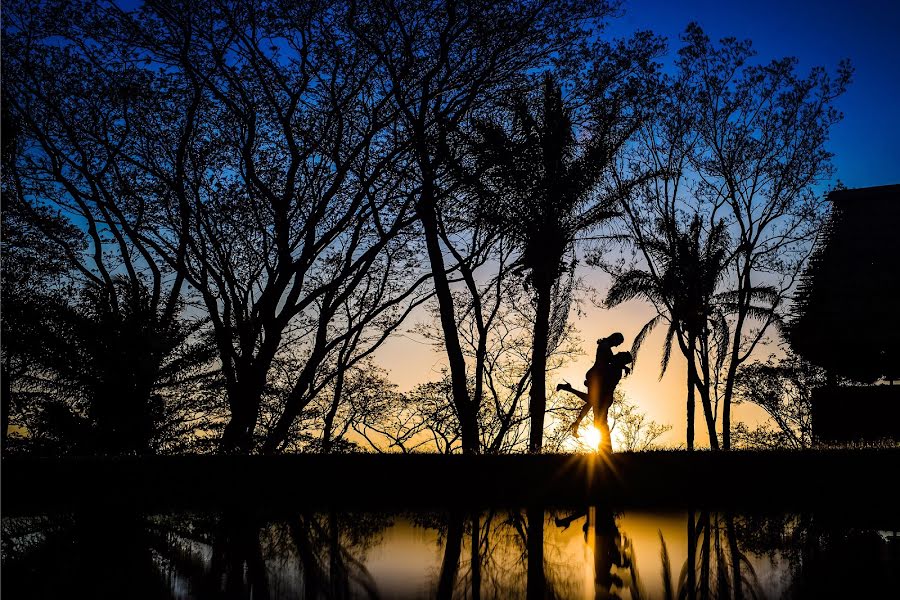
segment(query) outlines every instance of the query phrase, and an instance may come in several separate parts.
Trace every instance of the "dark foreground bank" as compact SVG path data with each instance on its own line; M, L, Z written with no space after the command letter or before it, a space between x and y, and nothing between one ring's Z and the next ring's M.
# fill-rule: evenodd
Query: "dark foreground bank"
M7 515L125 506L147 510L213 510L239 507L269 512L305 508L376 509L380 507L435 508L538 505L557 506L601 503L620 508L709 508L794 510L823 509L840 511L844 506L866 506L873 514L898 515L895 482L900 469L900 448L798 452L656 452L616 454L610 459L586 455L516 455L494 456L396 455L299 455L268 457L206 456L60 459L4 458L2 462L2 511Z

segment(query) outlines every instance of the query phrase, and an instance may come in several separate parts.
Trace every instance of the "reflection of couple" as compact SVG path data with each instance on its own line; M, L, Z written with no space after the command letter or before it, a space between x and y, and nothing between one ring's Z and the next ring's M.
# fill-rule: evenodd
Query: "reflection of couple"
M594 574L595 598L621 598L621 591L628 591L631 598L639 597L637 571L634 559L632 543L619 529L614 512L608 506L593 506L562 518L555 518L555 525L565 530L574 520L585 518L583 528L585 543L592 543L594 562ZM592 532L593 538L588 540Z
M612 348L624 342L624 336L618 332L598 341L595 363L587 373L585 383L588 389L586 393L572 388L568 383L559 384L556 390L565 390L584 400L585 404L571 428L576 438L579 425L590 409L594 411L594 426L601 433L600 449L610 453L611 449L610 432L607 419L609 409L613 401L615 388L624 374L630 373L628 366L634 360L630 352L619 352L613 355Z

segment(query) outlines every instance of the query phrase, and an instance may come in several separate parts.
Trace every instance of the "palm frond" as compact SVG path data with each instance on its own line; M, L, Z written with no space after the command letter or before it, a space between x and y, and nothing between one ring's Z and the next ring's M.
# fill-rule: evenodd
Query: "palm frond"
M649 273L636 268L616 276L608 292L604 303L607 308L615 307L624 302L638 297L642 297L655 302L659 297L659 287L654 277Z
M670 321L670 325L667 332L664 344L663 353L661 360L661 370L659 379L662 379L667 369L670 360L672 349L672 342L677 330L676 324L672 321Z
M658 314L658 315L649 320L641 329L635 338L631 347L631 351L633 358L632 368L636 365L639 351L645 339L649 334L664 317L662 314Z
M717 371L721 370L727 357L728 351L730 344L730 332L727 321L723 313L717 312L711 320L713 326L714 338L716 348L715 367Z
M664 590L664 598L667 600L674 600L674 593L672 583L671 565L669 555L663 534L659 529L658 533L661 545L660 555L662 566L662 575Z

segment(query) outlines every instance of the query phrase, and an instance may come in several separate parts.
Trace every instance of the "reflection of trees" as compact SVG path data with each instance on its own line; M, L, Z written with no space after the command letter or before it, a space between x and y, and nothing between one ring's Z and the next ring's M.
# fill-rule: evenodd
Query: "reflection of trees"
M3 563L2 594L3 598L60 598L74 596L73 591L87 592L92 598L157 598L166 596L164 576L157 569L143 518L133 514L110 515L104 512L92 512L71 516L3 520Z
M791 597L814 598L831 596L834 590L840 589L849 597L886 597L900 589L900 539L896 532L879 532L873 529L849 526L845 521L835 515L815 515L808 513L782 515L743 516L735 519L737 537L748 551L774 558L779 557L787 562L789 587L785 595Z
M381 532L392 523L388 517L369 514L302 513L275 522L235 512L218 515L172 515L149 517L123 511L112 514L96 511L67 516L3 519L3 597L68 597L76 593L102 598L313 598L317 599L374 598L392 594L364 566L371 548L381 544ZM895 534L851 526L834 515L740 515L704 512L687 513L687 558L682 565L671 564L668 545L660 532L663 595L667 599L761 598L765 595L751 561L768 561L779 570L783 596L819 598L838 588L851 597L883 597L887 591L900 589L900 538ZM591 555L595 598L647 598L648 581L639 574L634 547L627 531L621 529L611 509L595 506L569 515L536 508L509 511L455 512L446 515L418 513L411 519L416 528L437 531L441 556L427 593L439 598L567 598L581 595L583 564L565 553L584 536L584 550ZM574 536L558 534L569 527L575 528Z
M289 524L290 534L300 558L300 562L305 581L304 590L313 597L334 598L378 597L375 582L359 558L360 550L368 547L372 538L380 531L383 525L377 521L371 522L362 521L359 528L353 528L346 518L341 518L333 512L324 517L310 516L300 517Z
M450 515L447 525L445 541L445 547L438 584L436 597L442 600L452 598L457 579L462 543L464 521L461 514L454 513Z
M531 600L548 597L547 590L544 560L544 512L542 508L529 508L527 512L527 531L525 539L527 550L527 577L526 581L527 591L527 597Z
M348 515L304 513L273 524L234 514L226 514L215 520L190 519L175 528L173 521L167 518L156 522L166 534L168 552L160 552L174 576L199 597L224 594L229 597L252 598L273 598L301 593L307 598L333 598L378 597L374 581L361 562L362 555L386 524L382 518Z
M604 507L595 507L562 516L539 507L532 507L521 511L473 513L467 520L459 513L450 516L449 520L438 525L445 536L445 547L436 598L566 598L579 594L579 570L553 541L553 537L546 529L548 519L552 519L556 528L563 530L576 522L583 524L584 542L593 550L595 598L618 598L624 591L632 600L646 597L642 590L631 540L619 531L613 511Z
M660 531L660 539L662 544L661 557L663 568L663 582L666 598L694 599L743 598L760 598L764 596L753 567L738 541L734 515L689 511L687 520L688 534L688 557L675 584L666 544Z
M463 597L477 600L483 597L490 598L521 597L526 593L542 593L546 587L542 581L543 521L541 508L524 511L499 512L492 510L482 513L476 511L467 516L458 512L451 514L441 529L444 539L444 550L436 597L441 598Z
M560 551L545 535L546 521L550 515L539 506L522 510L474 512L466 516L461 513L451 514L447 520L430 526L439 528L444 541L444 550L435 597L440 598L542 598L562 598L571 597L577 584L571 573L575 565L560 555Z
M787 588L782 591L783 597L796 598L833 597L836 589L848 597L882 597L900 588L900 539L884 535L875 530L849 527L844 520L806 514L741 515L692 512L688 513L688 557L676 581L673 575L666 544L661 532L664 598L671 599L761 598L766 597L748 556L766 557L772 564L785 563Z
M301 594L308 598L334 598L379 597L373 579L361 562L362 555L386 524L382 518L351 515L305 513L273 524L230 513L215 519L187 519L177 523L171 518L158 519L155 524L164 534L165 548L156 548L170 573L174 588L188 588L196 597L225 596L239 598L274 598Z
M263 599L296 596L331 599L379 597L374 580L362 563L362 556L388 522L383 517L328 514L304 514L273 524L231 511L218 517L177 516L145 517L134 514L102 514L50 519L20 519L4 523L3 542L4 566L3 595L53 598L71 595L73 590L88 592L98 597L158 598L162 597Z

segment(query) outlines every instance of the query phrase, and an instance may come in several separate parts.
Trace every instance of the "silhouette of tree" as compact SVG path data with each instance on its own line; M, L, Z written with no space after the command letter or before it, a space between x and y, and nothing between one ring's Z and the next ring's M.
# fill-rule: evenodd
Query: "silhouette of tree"
M51 304L59 303L73 291L66 255L33 224L29 214L22 214L14 198L15 192L8 188L10 170L4 165L2 228L2 262L0 268L2 276L2 306L0 313L2 364L2 439L5 446L14 413L20 415L35 408L29 405L31 390L27 382L36 375L37 367L31 356L32 342ZM42 210L40 217L44 222L43 228L53 230L55 236L66 239L70 245L78 245L79 231L57 215Z
M716 285L717 310L727 319L727 341L722 327L711 329L709 351L701 352L702 339L698 336L697 366L688 361L689 379L701 383L698 391L709 385L713 415L706 413L708 426L722 405L722 448L730 449L731 410L737 369L746 362L773 326L781 326L785 306L808 255L820 221L822 199L814 188L831 175L830 153L823 147L831 126L840 119L833 100L845 90L850 78L850 67L842 62L834 76L817 66L805 77L796 74L796 59L783 59L760 65L751 63L753 53L750 43L727 38L715 46L695 23L685 32L674 75L666 78L665 100L659 103L657 116L641 133L641 143L631 159L659 175L625 210L630 237L647 263L654 262L649 250L661 224L664 229L697 218L707 235L722 226L727 249L721 261L725 272ZM708 374L703 368L701 354L711 361ZM664 269L651 269L660 280ZM674 249L675 240L662 238ZM619 264L609 270L626 271Z
M514 447L518 444L523 422L523 397L527 393L529 377L529 359L523 356L523 349L530 346L530 333L533 316L514 271L514 249L495 227L479 218L477 204L464 195L457 204L445 206L442 211L439 234L444 247L452 259L453 269L448 278L454 303L460 349L468 364L467 381L469 397L475 410L479 452L496 452ZM433 435L438 446L450 451L447 441L461 442L459 418L452 394L452 375L445 371L441 380L417 387L422 394L414 394L411 400L420 404L425 413L438 417ZM446 346L438 302L433 298L428 307L435 321L417 326L414 331L441 351ZM451 427L454 435L448 435L448 417L458 422ZM448 411L432 403L442 400L448 403Z
M646 413L640 411L638 406L627 399L623 392L617 391L615 399L609 410L610 430L619 441L619 449L626 452L651 450L657 447L658 438L672 429L672 425L660 424L647 417Z
M33 336L33 328L40 323L45 303L60 296L66 296L69 270L64 247L79 247L84 241L79 231L58 214L44 208L30 210L17 200L23 195L21 178L17 177L16 164L25 146L20 119L11 112L8 97L8 86L3 86L1 107L2 115L2 179L0 185L2 210L0 217L2 252L0 270L2 297L0 349L2 353L2 393L2 433L2 447L6 446L13 411L27 409L22 403L25 395L21 393L22 381L35 369L26 352L27 340ZM53 239L66 240L62 246L52 243ZM48 237L42 233L42 229L53 233Z
M117 295L113 298L105 288L84 287L75 302L60 298L47 299L29 337L23 341L25 353L36 371L25 382L31 394L41 399L24 423L29 430L31 443L37 451L47 444L54 453L147 453L156 451L192 433L198 422L184 430L191 413L201 408L194 400L191 385L214 377L211 367L214 351L208 340L196 334L205 325L202 319L176 319L167 323L161 322L164 316L153 310L149 290L143 289L138 297L131 297L132 288L125 278L117 276L114 280Z
M510 109L508 122L484 121L479 122L475 150L476 168L484 218L497 226L519 250L516 268L525 273L525 284L532 293L535 310L531 361L530 414L531 418L530 451L539 452L542 446L546 397L547 356L560 343L569 310L571 285L566 285L563 275L574 276L576 241L616 215L614 210L621 199L627 197L641 176L629 181L617 178L616 161L625 144L640 126L642 119L638 112L626 117L625 112L640 106L638 91L627 85L611 90L599 84L608 76L606 64L597 65L590 115L584 129L588 139L580 143L576 139L572 109L565 105L560 85L553 75L544 75L538 112L529 105L527 94L518 96ZM654 53L654 44L646 44L637 52L634 46L620 46L610 59L645 69ZM618 179L615 191L600 188L608 179Z
M460 285L453 294L457 312L459 336L465 359L472 365L468 382L470 394L478 410L479 444L480 452L493 453L521 450L528 434L529 412L525 401L531 379L531 353L535 314L531 296L522 285L516 258L517 250L492 224L475 216L472 222L472 235L485 230L494 242L475 253L470 250L471 246L446 241L445 246L458 255L457 272ZM547 365L549 372L559 368L573 355L580 352L575 335L567 320L570 302L558 303L551 319L551 329L557 342L548 353ZM443 347L442 331L429 326L419 328L420 333L437 347ZM561 295L579 302L574 296L576 280L571 276L559 286L565 288ZM451 391L449 373L437 385ZM454 238L466 238L464 232ZM436 305L433 312L440 312Z
M182 6L147 4L128 12L113 3L86 3L68 7L70 16L60 20L52 11L22 7L10 22L27 24L6 37L5 55L13 57L16 110L23 115L58 186L103 218L98 237L108 231L124 250L139 249L145 268L175 272L173 291L187 283L209 315L225 383L229 415L221 440L222 451L279 451L299 430L298 418L341 373L371 354L411 309L428 295L418 290L429 275L417 267L415 238L399 236L413 224L413 192L402 175L405 146L396 127L396 111L372 74L374 56L350 42L343 26L347 5L289 5ZM289 386L278 367L293 363L296 368Z
M736 402L749 402L761 407L769 414L777 427L773 430L763 426L751 431L739 422L735 429L735 438L740 434L740 445L746 447L782 447L807 448L813 444L812 418L812 390L826 384L826 372L791 352L777 360L773 355L764 363L758 362L742 365L736 374L735 395Z
M210 347L199 333L204 320L177 318L165 323L159 308L154 312L151 291L140 283L138 298L131 296L135 288L124 274L112 276L113 290L90 281L82 282L67 255L54 240L64 240L71 248L80 248L83 238L71 221L33 206L23 216L20 203L12 201L4 207L3 284L3 320L4 400L15 417L15 424L25 432L24 447L40 453L138 453L185 448L193 431L204 428L216 407L200 403L201 389L216 382Z
M102 199L109 189L95 185L95 173L113 170L109 141L79 136L98 96L84 93L85 82L72 80L72 71L54 71L61 81L42 81L66 57L60 48L43 55L25 42L42 31L23 28L14 10L12 20L19 28L4 37L4 121L13 125L4 139L3 224L3 323L4 335L4 419L7 426L13 396L21 399L19 418L36 448L50 441L49 452L145 453L174 442L184 430L186 392L201 372L210 375L210 357L196 336L203 320L183 319L183 279L157 264L151 250L122 225L122 214ZM73 86L72 96L54 95L53 85ZM114 128L118 94L104 124ZM71 113L71 122L60 116Z
M521 83L528 73L541 69L553 62L572 66L588 37L590 25L610 14L611 6L605 2L549 2L524 0L500 2L428 0L386 6L380 2L352 2L349 25L356 36L378 58L378 73L391 95L411 145L410 173L416 190L415 210L431 268L449 364L455 410L460 420L463 452L478 452L477 403L470 397L465 357L457 330L457 309L451 290L440 233L444 210L457 199L447 171L453 162L448 137L459 129L470 116L487 112L503 92Z
M722 448L730 449L731 405L737 370L750 356L771 325L780 323L784 315L779 310L795 285L821 221L821 197L813 187L832 175L831 156L824 145L831 127L842 118L833 101L845 91L852 74L848 63L842 62L834 76L817 66L805 78L795 74L797 59L780 59L761 66L747 64L753 53L749 42L724 39L717 50L698 27L689 27L685 37L688 44L680 53L683 68L693 74L691 82L699 92L695 125L698 138L695 166L702 175L695 193L716 210L720 206L728 215L729 229L733 234L733 255L729 280L731 325L731 340L722 378L723 388L719 396L722 406ZM761 281L769 291L760 296Z
M705 235L699 215L695 215L683 231L672 213L667 212L658 220L654 237L650 238L638 228L633 229L639 240L649 270L633 269L615 273L615 279L607 294L606 303L610 307L640 296L654 305L658 314L645 324L634 340L632 352L636 355L647 335L662 321L668 322L661 364L660 378L667 369L674 339L688 362L687 427L687 448L694 449L694 390L699 390L712 448L718 448L710 389L711 372L721 366L727 344L727 327L721 307L722 299L716 292L724 274L728 238L723 221L716 222ZM625 209L632 226L638 225L638 219L629 207Z

